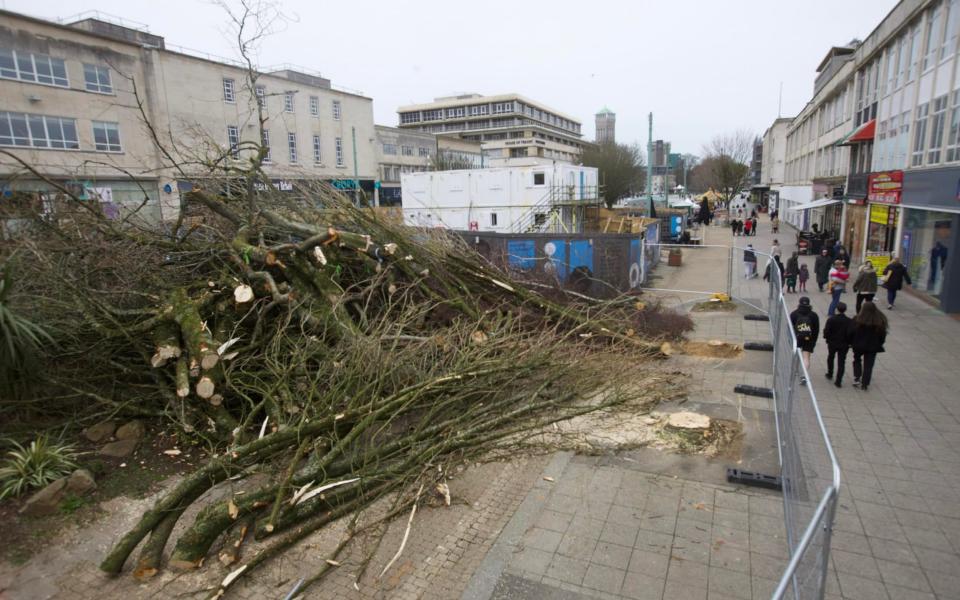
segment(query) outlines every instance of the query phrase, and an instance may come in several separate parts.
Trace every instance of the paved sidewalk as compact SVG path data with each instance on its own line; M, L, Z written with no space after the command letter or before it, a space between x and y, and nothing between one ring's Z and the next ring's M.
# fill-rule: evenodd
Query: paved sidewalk
M727 484L722 480L724 460L674 455L643 449L605 458L558 455L545 471L555 482L538 481L473 577L464 600L530 598L741 599L768 598L787 561L781 495ZM826 351L822 343L814 354L811 376L843 474L827 587L827 599L960 599L960 384L960 323L902 292L896 310L888 312L892 324L886 353L880 355L869 393L848 386L838 389L824 378ZM674 363L693 375L687 408L739 420L745 427L744 467L770 464L776 453L768 403L732 394L733 382L761 384L768 379L769 360L747 353L739 360L686 364L682 358ZM741 341L770 339L767 323L744 322L740 313L721 315L695 314L697 328L691 338ZM712 250L703 260L673 271L659 266L661 287L721 292L715 270L724 260ZM709 229L710 244L752 243L758 251L768 252L773 238L765 216L758 236L733 239L725 229ZM763 300L765 282L736 280L734 293ZM795 247L795 232L784 226L778 236L786 259ZM808 294L823 321L829 297L814 290ZM672 294L673 304L689 304L694 295ZM742 257L738 252L732 262L739 275ZM701 287L691 287L690 274L695 272ZM812 269L814 257L801 258Z

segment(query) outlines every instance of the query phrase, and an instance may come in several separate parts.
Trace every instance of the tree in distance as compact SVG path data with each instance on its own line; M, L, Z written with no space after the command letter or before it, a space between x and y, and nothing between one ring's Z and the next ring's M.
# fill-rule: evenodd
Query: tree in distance
M582 164L586 166L597 167L599 172L599 182L603 186L602 191L604 201L607 207L611 208L620 200L640 193L643 189L645 181L645 158L639 146L607 142L599 144L585 147L582 156Z

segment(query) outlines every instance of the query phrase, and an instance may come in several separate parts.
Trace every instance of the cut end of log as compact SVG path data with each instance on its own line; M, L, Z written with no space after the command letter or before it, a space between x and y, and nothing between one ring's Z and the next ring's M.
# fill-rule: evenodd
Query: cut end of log
M673 346L668 342L663 342L660 347L660 352L665 356L671 356L673 353Z
M234 293L235 301L239 304L243 304L252 301L254 298L254 292L251 286L243 284L235 288Z
M705 430L709 429L711 422L710 416L686 411L671 414L668 418L666 426L673 429L690 431L693 430Z
M201 398L209 400L215 394L215 385L213 381L210 377L204 376L196 383L196 393Z
M154 567L138 566L133 573L134 578L140 581L146 581L154 577L158 574L159 570Z
M167 565L172 569L178 571L187 571L197 569L200 565L202 561L192 561L172 558Z
M217 365L220 360L220 355L215 351L206 351L202 356L200 362L201 368L205 371L212 369Z

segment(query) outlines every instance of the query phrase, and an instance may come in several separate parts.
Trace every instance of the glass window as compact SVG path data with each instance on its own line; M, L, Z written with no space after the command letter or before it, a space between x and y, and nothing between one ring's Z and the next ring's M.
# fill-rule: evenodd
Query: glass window
M402 155L407 156L413 156L414 154L414 150L412 146L403 145L401 148L402 154Z
M952 93L952 107L947 142L946 161L951 162L960 161L960 89Z
M912 81L918 70L918 57L920 50L920 38L921 30L919 26L914 26L910 36L909 48L910 48L905 82L908 82Z
M957 43L958 29L960 29L960 0L950 0L947 5L946 9L945 30L943 39L943 43L940 48L940 60L944 60L955 53L957 49Z
M941 7L937 6L927 20L926 35L926 39L922 67L923 72L935 65L937 52L939 48L942 36L942 21L941 23L942 12Z
M397 144L388 143L383 143L383 153L390 155L397 155Z
M316 96L310 96L309 101L309 107L311 116L319 116L320 106L319 102L319 98Z
M423 147L419 147L418 149L418 153L420 157L429 157L430 155L430 148Z
M322 161L322 156L321 139L319 135L313 135L312 137L313 155L314 163L319 165Z
M333 100L332 102L333 120L341 120L341 102L338 100Z
M911 163L912 166L918 166L922 164L924 147L926 139L927 118L929 113L929 103L924 103L917 107L917 116L915 121L913 149Z
M84 77L86 90L99 93L109 94L113 93L110 73L109 68L97 65L84 64Z
M111 122L93 121L92 123L96 150L108 152L120 152L121 148L118 124Z
M261 85L257 85L255 88L255 94L257 98L258 105L262 108L266 106L266 91L265 86Z
M923 210L905 209L903 230L900 252L902 260L912 280L912 288L935 297L939 296L942 290L946 263L957 249L952 246L952 227L953 215L949 213Z
M0 146L12 146L67 149L79 149L75 120L66 118L10 112L0 112Z
M339 168L344 166L343 150L342 143L342 138L336 136L335 141L335 150L336 164Z
M233 158L239 158L239 130L237 126L232 125L227 127L228 141L228 145L230 153Z
M946 112L948 101L948 95L944 94L934 100L934 106L932 115L930 117L930 140L927 158L927 164L936 164L940 162L941 156L941 147L943 143L943 136L945 128Z
M223 98L225 102L230 103L235 103L235 80L231 78L223 78L222 82L223 88Z
M63 87L69 86L64 60L40 54L33 54L4 49L0 49L0 77Z
M289 162L292 164L296 164L298 161L297 142L295 133L288 133L288 140Z
M272 154L270 145L270 141L269 130L264 129L262 132L262 146L265 150L264 155L263 162L267 163L271 162L272 158Z
M294 113L294 92L284 92L284 112L290 113Z

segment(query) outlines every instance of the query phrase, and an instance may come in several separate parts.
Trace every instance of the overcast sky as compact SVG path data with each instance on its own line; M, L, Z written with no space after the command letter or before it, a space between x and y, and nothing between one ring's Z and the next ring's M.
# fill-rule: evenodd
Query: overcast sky
M830 46L865 38L897 2L893 0L665 0L655 1L489 0L483 2L379 0L316 1L284 0L279 5L291 20L261 46L261 65L293 63L319 71L338 85L356 89L373 98L376 123L396 126L398 105L431 101L434 97L467 92L486 94L517 92L581 120L586 139L594 139L594 114L605 105L617 113L617 142L646 142L648 112L654 112L654 137L671 141L674 152L701 154L702 147L714 134L745 128L761 134L777 116L779 85L783 83L782 115L795 115L811 97L816 68ZM147 24L151 32L165 37L166 42L234 59L238 55L228 37L223 10L213 3L195 0L0 0L1 7L46 18L66 17L92 9Z

